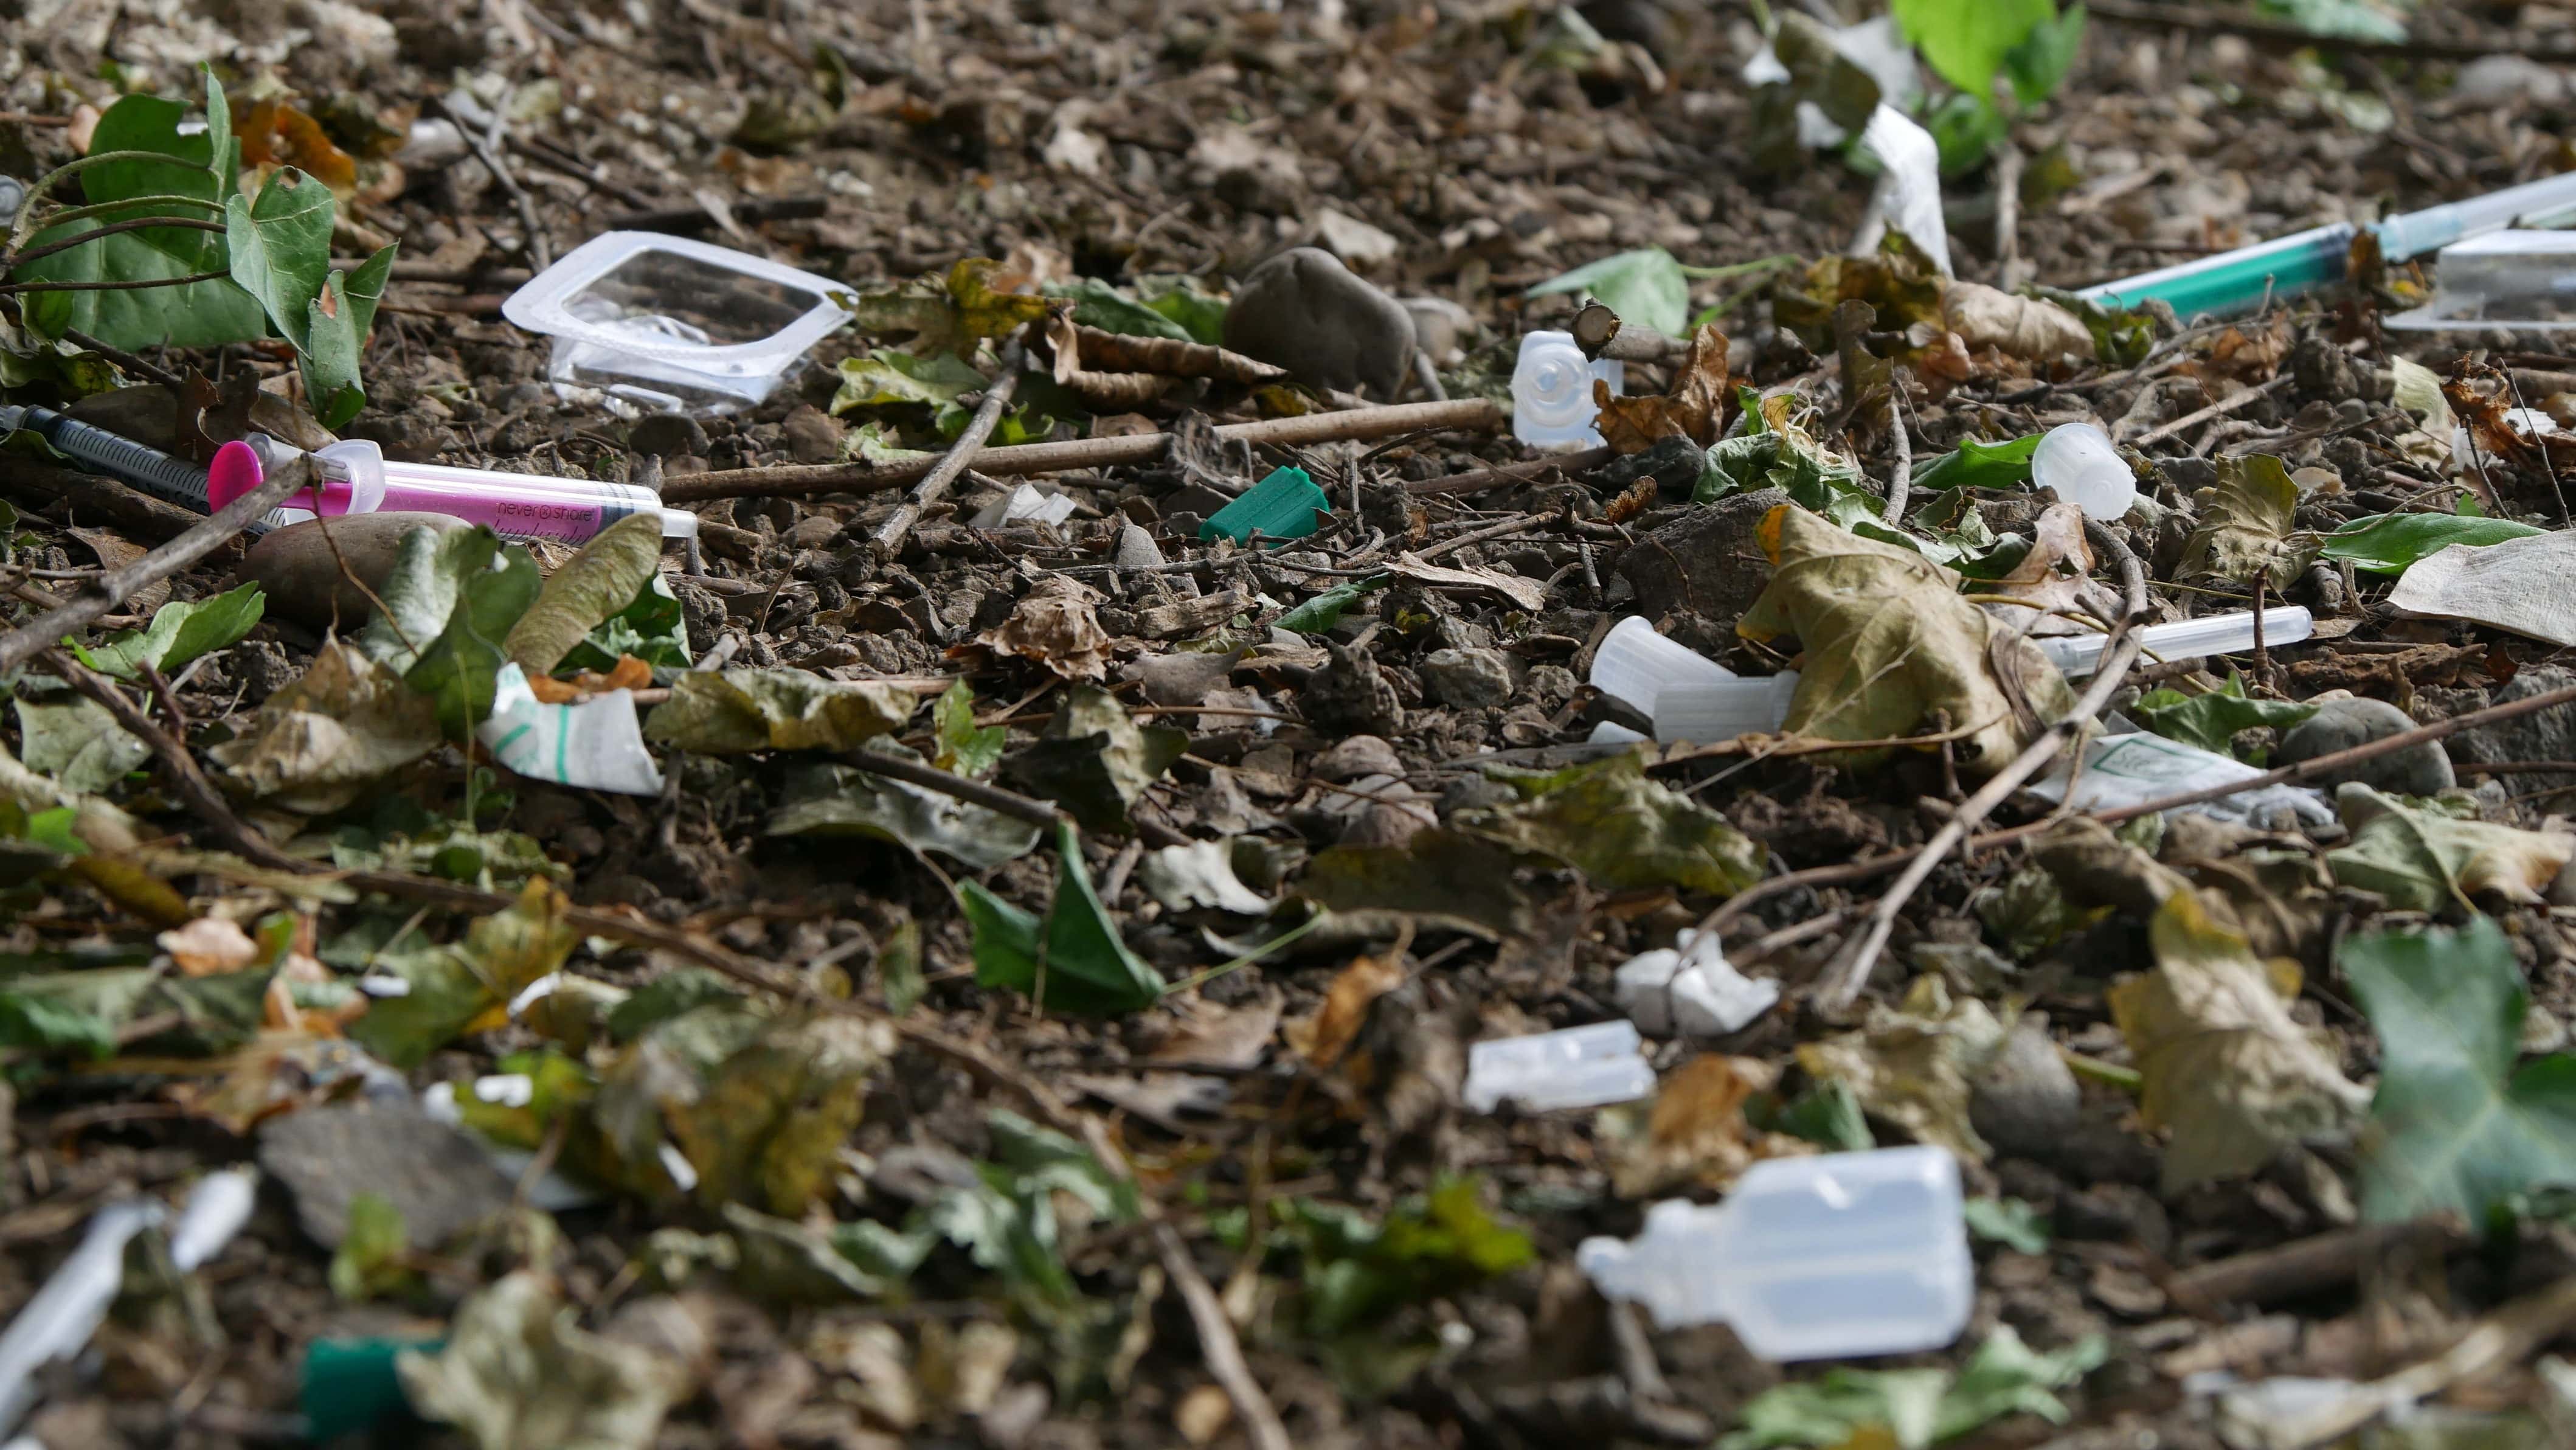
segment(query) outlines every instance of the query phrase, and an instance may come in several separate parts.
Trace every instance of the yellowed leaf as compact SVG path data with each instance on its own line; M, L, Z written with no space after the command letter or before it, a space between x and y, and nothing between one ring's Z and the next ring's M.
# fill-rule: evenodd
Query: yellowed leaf
M1757 643L1792 634L1804 645L1805 659L1784 727L1792 733L1828 740L1877 740L1913 733L1939 710L1953 729L1970 729L1960 764L1979 776L2001 768L2045 725L2072 710L2075 695L2036 644L2019 638L1958 594L1956 575L1911 550L1858 537L1805 510L1785 505L1766 520L1759 537L1777 565L1773 580L1737 625L1738 634Z
M1595 397L1599 407L1599 429L1606 443L1622 455L1640 452L1662 437L1682 436L1704 446L1719 438L1735 400L1727 369L1728 341L1715 324L1703 324L1690 339L1688 351L1666 394L1625 397L1610 395L1605 385L1595 380Z
M2107 996L2144 1081L2140 1113L2147 1126L2172 1130L2164 1165L2164 1188L2170 1194L2204 1182L2253 1174L2294 1142L2346 1134L2370 1094L2344 1077L2332 1053L2288 1011L2300 977L2294 962L2257 960L2244 936L2216 918L2198 891L2179 891L2167 898L2150 925L2158 969L2121 979Z
M155 943L170 955L183 975L194 977L240 970L252 964L260 955L260 947L237 924L227 919L205 916L178 928L160 933Z
M1282 1027L1282 1037L1314 1066L1329 1067L1339 1061L1360 1032L1375 1001L1402 984L1405 943L1386 953L1358 956L1338 974L1327 989L1324 1003L1314 1015L1288 1022Z
M1961 1156L1983 1160L1992 1151L1971 1125L1969 1113L1972 1080L2005 1043L2009 1029L1984 1004L1972 998L1953 1000L1940 976L1917 977L1900 1004L1875 1006L1860 1030L1799 1046L1798 1061L1812 1077L1845 1081L1870 1113L1902 1126L1922 1142L1946 1147Z
M1003 623L976 636L969 646L959 646L950 653L982 651L1033 660L1066 681L1105 679L1112 642L1098 622L1094 607L1100 595L1073 579L1058 574L1037 582Z
M1755 1059L1704 1053L1665 1075L1640 1124L1638 1109L1605 1113L1603 1138L1609 1149L1614 1188L1625 1197L1640 1198L1688 1187L1724 1188L1756 1160L1815 1152L1814 1145L1788 1135L1758 1132L1744 1119L1744 1104L1756 1093L1775 1085L1779 1069Z
M2035 524L2032 546L2019 564L2002 578L1976 586L1979 592L2024 601L2028 607L1988 603L1988 612L2014 630L2041 635L2081 632L2084 627L2064 615L2078 608L2094 560L2085 536L2083 511L2072 503L2058 503L2045 510Z
M2011 357L2048 364L2068 355L2089 362L2095 358L2095 342L2085 322L2051 302L2014 295L1976 282L1951 281L1942 299L1943 321L1972 350L1991 347Z
M2318 545L2293 538L2298 490L2279 457L2255 454L2220 461L2216 486L2195 493L2202 520L2187 539L2178 572L2181 577L2208 577L2239 586L2250 585L2260 573L2278 590L2295 581L2315 557Z

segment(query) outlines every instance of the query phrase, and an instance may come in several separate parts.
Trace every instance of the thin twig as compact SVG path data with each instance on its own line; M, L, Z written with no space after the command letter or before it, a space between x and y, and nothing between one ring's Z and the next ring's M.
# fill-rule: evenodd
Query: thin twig
M542 271L552 263L551 248L533 199L502 158L496 140L504 134L504 115L496 108L487 131L476 128L468 112L451 95L440 98L442 107L456 124L461 136L513 201L526 233L525 246L535 270Z
M9 259L6 270L14 270L27 264L115 235L150 228L172 228L224 234L227 230L224 225L200 219L153 216L126 220L103 225L62 240L21 252Z
M986 388L983 398L964 429L932 470L915 487L910 498L900 505L872 536L871 545L880 558L891 559L900 553L904 540L927 507L940 500L995 428L1015 393L1025 358L1025 325L1013 334L999 357L999 376Z
M1496 466L1430 479L1408 481L1404 486L1408 493L1419 495L1467 494L1540 478L1552 472L1578 473L1608 462L1618 456L1615 450L1605 447L1551 455L1530 461Z
M1910 500L1912 457L1911 447L1901 401L1903 386L1901 377L1891 376L1888 397L1889 422L1895 454L1881 520L1892 527L1901 527L1905 508Z
M1997 287L2012 292L2019 284L2023 264L2018 233L2019 219L2019 193L2025 165L2022 153L2007 139L1997 147L1994 179Z
M845 752L837 758L851 767L956 798L1043 828L1070 818L1048 803L962 777L926 764L868 752Z
M2236 411L2256 400L2289 386L2295 379L2288 373L2263 383L2247 388L2217 402L2153 429L2131 441L2131 446L2141 448L2176 435L2194 426Z
M120 369L162 386L177 387L181 381L179 376L135 354L114 347L101 340L75 329L66 328L62 336L75 345L104 357Z
M299 455L253 490L149 554L97 577L78 597L0 637L0 671L15 669L40 652L59 644L64 637L96 622L143 588L169 578L229 541L251 522L309 484L310 464Z
M1210 1374L1227 1395L1255 1450L1291 1450L1293 1441L1264 1391L1251 1374L1238 1338L1213 1287L1189 1257L1186 1245L1168 1221L1159 1220L1154 1224L1153 1237L1159 1257L1181 1295L1197 1335L1200 1352Z
M218 270L174 277L137 279L124 281L70 282L37 281L0 285L0 294L20 294L54 292L113 291L145 290L152 288L181 286L227 278L230 271Z
M2125 611L2115 624L2099 672L2066 716L2048 726L2021 753L1965 801L1916 856L1875 906L1866 929L1847 944L1828 968L1814 999L1818 1010L1830 1014L1845 1009L1858 997L1904 905L1937 865L2004 799L2053 761L2107 705L2141 650L2132 628L2147 616L2149 605L2143 567L2118 536L2099 523L2088 520L2087 529L2096 546L2116 560L2124 580ZM1703 929L1715 928L1714 918Z
M1509 420L1505 408L1482 398L1436 403L1403 404L1224 425L1212 430L1219 440L1258 446L1296 447L1350 439L1362 441L1425 429L1494 430ZM738 497L786 497L835 493L867 493L911 485L930 473L942 460L928 458L896 464L840 464L721 470L671 480L663 496L670 503L691 503ZM1169 447L1170 434L1157 433L982 448L967 459L967 466L992 476L1017 476L1152 462Z

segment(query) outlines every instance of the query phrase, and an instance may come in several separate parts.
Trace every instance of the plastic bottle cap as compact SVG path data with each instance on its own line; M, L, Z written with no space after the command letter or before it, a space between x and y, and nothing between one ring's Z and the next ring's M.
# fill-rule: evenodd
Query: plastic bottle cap
M2076 504L2088 517L2105 522L2124 516L2135 503L2137 492L2135 473L2121 457L2109 436L2097 424L2075 421L2050 430L2031 455L2032 486L2053 489L2060 500Z

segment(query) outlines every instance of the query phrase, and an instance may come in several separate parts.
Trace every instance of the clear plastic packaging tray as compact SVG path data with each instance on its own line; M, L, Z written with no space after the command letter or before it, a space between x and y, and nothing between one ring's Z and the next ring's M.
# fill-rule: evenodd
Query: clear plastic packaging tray
M531 280L504 303L504 315L515 325L556 339L549 375L559 388L597 388L625 410L727 413L762 401L802 360L806 349L848 321L850 313L831 298L837 282L730 249L658 233L612 232L590 239Z
M2427 305L2383 317L2383 324L2390 329L2424 331L2498 327L2542 331L2576 329L2576 231L2503 230L2482 235L2441 248L2437 255L2435 294Z

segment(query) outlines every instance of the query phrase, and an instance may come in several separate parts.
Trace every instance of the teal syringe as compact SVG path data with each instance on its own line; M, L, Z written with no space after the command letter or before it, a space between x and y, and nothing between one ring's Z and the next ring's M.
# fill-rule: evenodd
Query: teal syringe
M2128 308L2150 299L2163 299L2186 321L2196 315L2224 316L2254 310L2267 298L2286 299L2337 282L2345 276L2351 242L2359 230L2353 223L2338 223L2080 290L2080 298ZM2371 225L2386 260L2401 261L2427 255L2460 240L2520 224L2535 225L2558 220L2576 203L2576 171L2465 200L2401 214Z

